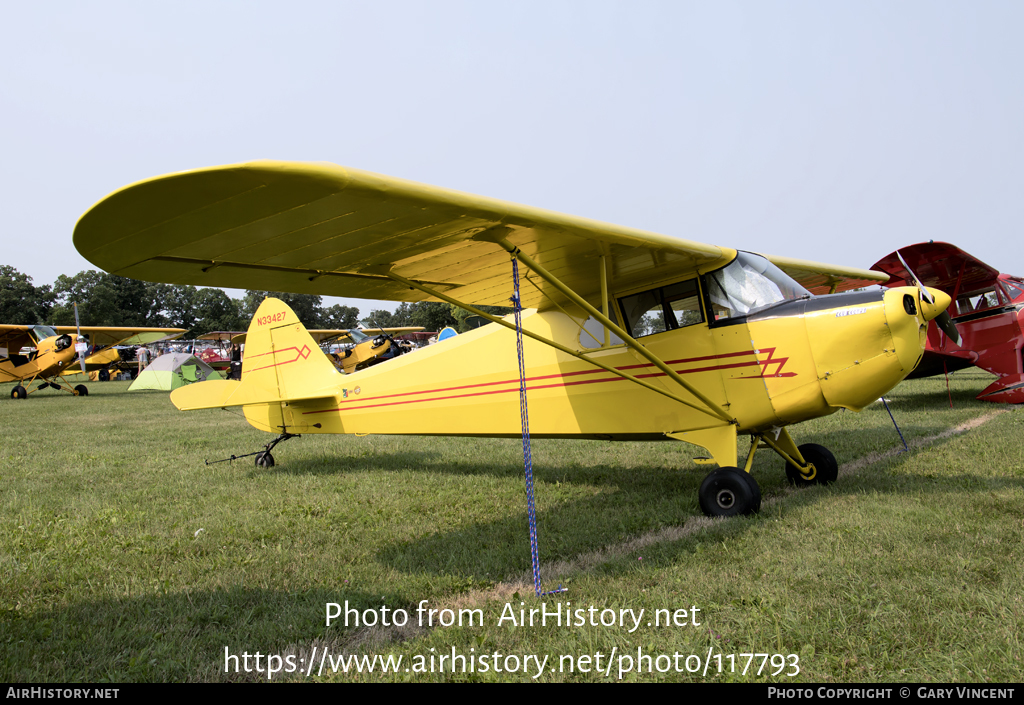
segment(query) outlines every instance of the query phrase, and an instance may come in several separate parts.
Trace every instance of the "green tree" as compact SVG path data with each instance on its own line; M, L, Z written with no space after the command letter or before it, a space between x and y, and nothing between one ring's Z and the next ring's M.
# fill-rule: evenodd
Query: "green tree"
M78 319L81 325L90 326L121 326L121 316L118 308L114 289L110 286L105 273L92 270L84 270L73 276L60 275L55 282L53 290L56 301L52 308L48 322L54 325L76 325L75 306L78 310Z
M194 302L194 311L197 320L188 336L193 337L214 331L224 331L245 330L248 326L248 320L243 317L241 312L242 302L230 298L223 290L216 288L203 288L196 291Z
M354 328L358 326L359 314L359 308L336 304L322 311L321 322L321 327L328 329L337 329L341 328L348 329Z
M32 283L32 278L7 265L0 265L0 322L9 324L30 325L40 324L47 321L54 299L50 286L35 287Z
M266 291L260 290L247 290L242 302L242 312L247 322L252 318L259 306L267 296L274 297L286 303L295 313L304 326L311 329L324 328L329 326L322 325L323 321L322 296L316 295Z

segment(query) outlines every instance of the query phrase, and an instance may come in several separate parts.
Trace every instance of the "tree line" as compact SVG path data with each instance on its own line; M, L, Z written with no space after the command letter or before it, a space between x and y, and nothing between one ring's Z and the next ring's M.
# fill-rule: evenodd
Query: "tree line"
M9 265L0 265L0 323L23 325L41 324L66 326L75 324L74 303L77 307L81 326L164 327L187 329L186 338L193 338L208 332L246 330L255 311L267 295L279 298L291 307L308 329L356 328L361 321L366 325L387 327L420 326L429 331L439 331L447 325L465 331L467 312L449 304L437 302L401 303L394 313L384 310L373 310L361 320L359 308L337 304L324 308L321 296L257 290L247 290L241 299L230 298L222 289L144 282L93 270L85 270L73 276L60 275L52 285L35 286L31 278ZM512 309L484 306L486 312L502 316Z

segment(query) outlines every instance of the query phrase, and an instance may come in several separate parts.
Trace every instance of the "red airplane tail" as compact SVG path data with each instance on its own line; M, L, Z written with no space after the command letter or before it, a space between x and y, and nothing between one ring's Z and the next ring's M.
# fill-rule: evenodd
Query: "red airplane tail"
M990 385L976 397L980 400L1001 403L1012 403L1017 404L1024 403L1024 374L1019 373L1002 376Z

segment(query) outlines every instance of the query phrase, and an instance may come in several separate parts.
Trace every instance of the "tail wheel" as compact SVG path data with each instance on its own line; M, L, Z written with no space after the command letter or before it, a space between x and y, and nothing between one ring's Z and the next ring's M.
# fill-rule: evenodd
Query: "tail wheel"
M261 451L255 455L255 466L261 468L271 468L275 466L275 462L273 457L269 451Z
M17 385L12 389L11 396L12 399L27 399L27 391L22 385Z
M805 444L798 447L802 456L813 467L806 471L802 470L787 462L785 468L787 477L792 484L799 486L807 486L819 484L831 484L838 478L838 464L833 454L826 447L816 444Z
M77 385L75 388L75 396L88 396L88 391L85 385Z
M723 467L710 472L701 485L699 492L700 506L705 515L713 517L720 516L732 516L752 514L759 511L761 503L761 492L757 483L751 475L735 467Z

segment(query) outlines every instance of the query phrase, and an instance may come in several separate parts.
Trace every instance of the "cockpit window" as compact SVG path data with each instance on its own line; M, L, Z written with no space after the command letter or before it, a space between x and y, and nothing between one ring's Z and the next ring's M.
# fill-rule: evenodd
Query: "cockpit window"
M751 253L741 252L728 266L704 276L715 320L745 316L757 310L776 303L810 297L810 293L780 269L765 258Z
M960 296L957 300L957 315L964 315L980 311L997 307L1002 303L997 289L993 287L987 290L976 292L966 295Z
M30 327L31 334L37 343L48 338L56 336L57 334L55 330L48 326L40 325Z
M622 298L620 302L627 325L627 329L633 338L637 338L700 323L704 320L700 305L697 279L692 279Z
M1011 300L1015 300L1024 295L1024 287L1021 283L1005 280L1002 283L1010 297Z

